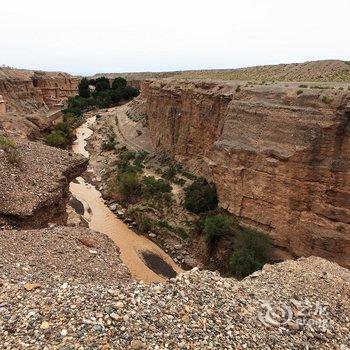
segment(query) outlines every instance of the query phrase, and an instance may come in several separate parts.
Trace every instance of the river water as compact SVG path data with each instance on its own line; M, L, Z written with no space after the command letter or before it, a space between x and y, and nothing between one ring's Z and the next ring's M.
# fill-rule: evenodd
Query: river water
M100 192L92 185L87 183L82 177L78 177L76 180L70 183L70 191L73 196L84 205L84 217L88 222L91 229L105 234L111 238L120 250L120 256L124 264L128 267L133 278L149 283L152 282L164 282L167 278L175 276L182 269L176 265L172 258L153 242L145 237L136 233L132 230L121 220L115 216L104 202ZM96 117L91 117L81 126L76 131L77 140L74 143L72 148L74 152L89 157L89 152L85 149L87 139L91 136L93 132L90 128L96 120Z

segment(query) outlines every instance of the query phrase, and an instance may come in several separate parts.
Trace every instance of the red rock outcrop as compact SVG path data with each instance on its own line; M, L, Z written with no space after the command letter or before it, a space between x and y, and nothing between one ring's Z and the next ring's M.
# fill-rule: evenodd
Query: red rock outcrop
M69 97L77 94L77 87L80 79L65 73L43 72L2 68L0 70L0 93L6 101L8 112L33 112L45 107L49 108L61 106L64 101Z
M146 110L151 137L155 147L215 182L218 192L220 206L242 219L242 223L255 227L267 233L273 238L275 245L297 256L319 255L350 268L350 93L342 90L306 89L299 92L297 83L237 88L237 82L214 82L161 80L157 81L145 81L142 86L142 95L146 102Z

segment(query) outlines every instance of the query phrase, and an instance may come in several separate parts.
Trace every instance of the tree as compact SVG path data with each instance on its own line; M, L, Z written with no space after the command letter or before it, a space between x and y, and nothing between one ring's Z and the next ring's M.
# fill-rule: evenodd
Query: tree
M209 216L204 220L204 231L205 237L209 245L212 246L216 243L216 241L225 235L231 232L233 224L233 220L228 215L217 214L219 215Z
M267 235L257 231L249 229L243 229L236 234L234 245L234 250L229 260L229 266L231 273L238 278L242 278L262 268L266 263L270 261L272 248L273 248L271 240Z
M115 78L112 84L112 89L115 90L121 89L125 89L127 85L127 83L126 79L122 78L123 77L119 77Z
M104 77L100 77L95 80L95 84L96 92L98 92L105 91L110 89L110 83L108 78Z
M195 181L191 185L186 188L185 193L185 198L184 205L186 209L196 214L208 211L213 210L217 207L218 201L217 195L216 188L214 184L209 184L205 179L199 179Z
M78 88L79 92L79 96L84 98L88 98L90 97L89 82L87 78L83 78L80 82Z

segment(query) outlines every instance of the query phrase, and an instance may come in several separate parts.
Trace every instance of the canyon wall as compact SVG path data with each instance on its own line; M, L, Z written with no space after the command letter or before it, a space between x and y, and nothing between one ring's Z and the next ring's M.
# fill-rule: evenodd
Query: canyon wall
M276 246L296 256L319 255L350 268L350 93L344 90L332 89L300 89L297 84L261 85L237 88L239 83L228 82L181 81L166 79L157 81L146 81L142 83L142 96L146 102L146 110L151 137L155 147L196 172L215 182L218 191L219 205L240 218L242 223L265 232L272 237Z
M65 73L45 72L0 68L0 93L6 102L6 106L7 112L26 112L32 113L44 107L46 109L48 108L61 107L66 99L77 94L77 88L80 79Z

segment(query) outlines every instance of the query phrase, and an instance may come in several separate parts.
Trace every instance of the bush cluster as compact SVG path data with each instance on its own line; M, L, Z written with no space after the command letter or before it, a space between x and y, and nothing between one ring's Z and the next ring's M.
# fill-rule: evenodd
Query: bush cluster
M224 236L232 232L233 226L233 220L231 216L220 214L216 214L218 215L207 216L204 221L204 227L203 231L205 238L207 242L210 247L214 247L217 241Z
M110 128L107 135L107 139L103 141L101 147L103 151L109 151L114 150L117 142L116 143L115 135L112 129L113 128Z
M77 127L81 120L80 116L76 115L72 113L67 113L63 115L63 121L55 125L53 129L50 134L46 136L45 141L49 146L65 149L72 142L74 137L73 130Z
M184 207L189 211L197 214L213 210L217 208L218 202L217 194L215 185L209 183L204 179L198 178L189 186L185 190L185 194Z
M155 177L151 176L147 176L143 178L142 183L143 181L143 186L142 193L144 197L156 197L164 193L170 193L172 188L171 188L170 184L162 179L156 179Z
M229 265L230 271L236 278L242 278L262 268L265 264L271 260L272 243L270 238L266 235L257 231L249 229L241 229L236 235L234 245L234 250L229 259Z
M78 87L79 95L68 99L68 106L65 112L73 113L79 115L85 110L89 109L95 106L102 108L107 108L120 102L123 100L128 100L139 95L139 90L135 88L128 86L126 80L120 76L114 79L111 86L109 79L105 77L101 77L96 79L91 79L83 78L80 82ZM94 86L94 91L90 92L90 86Z
M137 152L129 151L126 149L120 149L119 158L117 163L118 173L113 184L112 192L114 190L123 202L132 202L141 197L147 199L166 200L171 201L171 187L169 183L162 179L156 179L152 176L141 177L141 175L144 160L148 154L146 151Z

